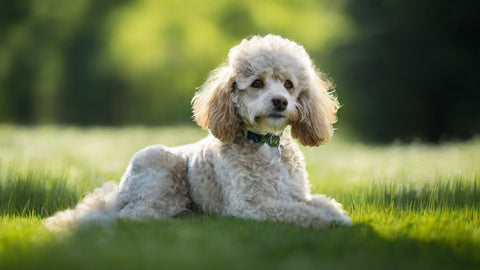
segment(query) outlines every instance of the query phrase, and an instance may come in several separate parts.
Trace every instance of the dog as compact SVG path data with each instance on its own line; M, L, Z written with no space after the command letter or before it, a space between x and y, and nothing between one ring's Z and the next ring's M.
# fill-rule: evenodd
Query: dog
M311 194L304 158L294 138L305 146L317 146L327 143L333 134L333 126L339 105L330 88L332 84L317 69L304 48L293 41L274 35L250 37L231 49L226 62L210 73L209 77L192 99L194 119L199 126L209 130L210 135L196 143L175 147L157 145L146 147L133 156L119 184L108 182L85 197L74 209L60 212L46 220L46 224L52 231L74 225L120 218L139 221L152 219L159 220L192 212L230 216L244 219L265 220L294 224L304 227L324 228L334 225L351 226L351 220L340 204L324 195Z

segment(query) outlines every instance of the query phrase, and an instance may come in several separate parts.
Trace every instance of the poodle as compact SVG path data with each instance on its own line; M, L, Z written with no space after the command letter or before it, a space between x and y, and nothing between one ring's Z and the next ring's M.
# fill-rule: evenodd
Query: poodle
M324 228L333 224L350 226L351 220L340 204L324 195L311 194L304 158L294 138L305 146L316 146L327 143L333 134L332 124L336 121L336 111L340 105L330 90L331 84L316 68L304 48L293 41L274 35L249 37L228 52L228 61L215 69L192 100L194 118L198 125L210 131L208 136L196 143L175 147L156 145L150 146L136 153L131 160L119 184L108 182L85 197L74 209L60 212L46 220L46 226L53 230L94 221L114 220L118 218L136 220L163 219L193 212L231 216L244 219L267 220L290 223L305 227Z

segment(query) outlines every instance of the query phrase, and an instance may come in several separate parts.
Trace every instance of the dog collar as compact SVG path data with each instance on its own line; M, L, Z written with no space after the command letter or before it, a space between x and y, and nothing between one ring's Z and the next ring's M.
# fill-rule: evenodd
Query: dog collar
M269 134L263 135L259 134L249 131L247 131L245 135L246 138L256 143L260 143L260 145L267 144L270 146L274 147L278 147L280 143L280 136Z

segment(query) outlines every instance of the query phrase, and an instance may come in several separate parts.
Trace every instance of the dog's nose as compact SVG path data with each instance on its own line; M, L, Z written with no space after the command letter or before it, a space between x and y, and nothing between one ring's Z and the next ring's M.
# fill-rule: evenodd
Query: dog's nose
M287 99L281 96L277 96L272 98L272 103L276 111L281 111L285 110L288 104L288 103Z

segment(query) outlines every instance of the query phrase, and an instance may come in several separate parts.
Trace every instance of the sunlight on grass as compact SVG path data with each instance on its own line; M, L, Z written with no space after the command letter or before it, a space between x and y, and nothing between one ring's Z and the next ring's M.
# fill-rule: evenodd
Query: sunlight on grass
M0 215L5 216L9 215L28 216L40 216L45 217L51 215L59 209L63 209L73 207L81 196L81 187L85 188L93 186L86 183L92 183L92 181L78 179L73 175L69 174L67 170L60 172L45 172L44 169L32 169L40 167L31 165L24 169L16 168L11 165L9 166L0 167L0 204Z
M146 145L162 143L171 146L193 142L205 136L206 132L195 127L135 128L117 128L28 127L0 126L0 268L18 266L29 268L41 266L48 268L65 268L75 261L83 270L98 265L107 266L109 261L117 261L117 268L127 269L137 262L144 268L183 266L193 266L220 269L237 265L238 269L256 266L275 266L279 269L296 267L334 267L348 269L354 264L359 269L383 269L394 263L400 267L423 269L445 269L468 267L480 263L480 167L477 158L480 154L480 140L436 145L413 144L407 145L373 146L356 143L336 136L330 144L317 148L302 148L307 161L313 192L326 194L340 202L353 218L353 228L335 228L324 230L305 229L285 224L269 222L245 221L222 217L195 216L156 222L133 223L121 221L109 228L88 228L61 236L50 234L42 225L43 219L56 211L73 206L86 193L106 181L119 181L131 156ZM57 257L49 257L49 253L62 254ZM341 263L346 256L350 263ZM84 251L80 254L75 253L78 248ZM186 258L181 264L178 258Z

